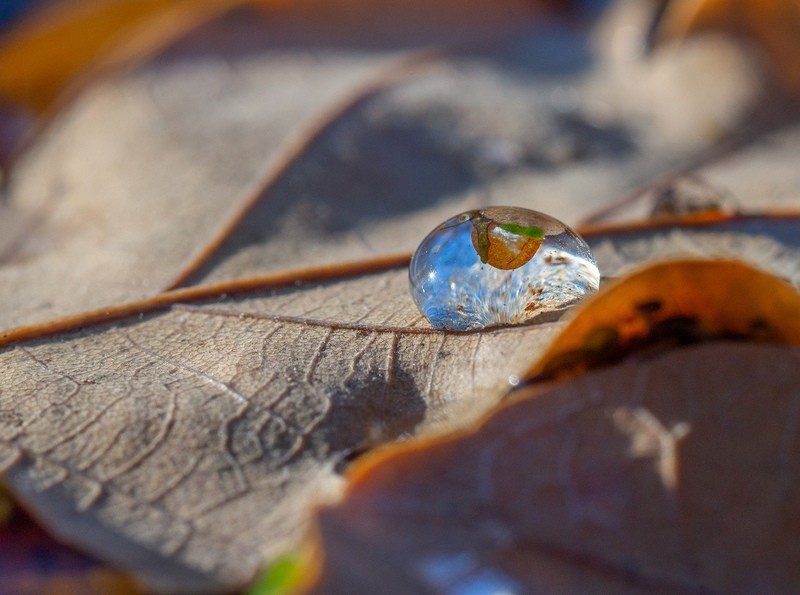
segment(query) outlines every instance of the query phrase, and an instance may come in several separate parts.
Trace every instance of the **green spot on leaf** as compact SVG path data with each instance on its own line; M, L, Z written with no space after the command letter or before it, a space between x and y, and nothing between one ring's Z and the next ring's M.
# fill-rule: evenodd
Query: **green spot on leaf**
M296 557L285 556L278 559L271 565L265 569L257 580L250 588L247 592L247 595L284 595L288 593L297 586L297 582L300 575L301 566Z
M513 234L527 237L533 239L541 240L544 239L544 229L534 226L526 227L516 224L510 223L508 224L500 224L499 227L505 231Z

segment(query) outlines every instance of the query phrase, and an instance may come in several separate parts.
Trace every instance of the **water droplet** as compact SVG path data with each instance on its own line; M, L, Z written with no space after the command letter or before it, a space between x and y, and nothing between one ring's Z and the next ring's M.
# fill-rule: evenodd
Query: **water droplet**
M464 330L523 323L546 311L560 310L571 305L584 296L598 291L600 273L586 242L565 224L543 213L516 207L490 207L460 214L441 224L424 239L413 256L409 271L412 295L418 307L436 329Z

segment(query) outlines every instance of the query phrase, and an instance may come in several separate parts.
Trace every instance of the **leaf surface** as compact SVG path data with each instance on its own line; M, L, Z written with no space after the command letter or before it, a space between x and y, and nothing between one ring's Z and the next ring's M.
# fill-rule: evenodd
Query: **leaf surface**
M737 339L800 346L800 295L795 287L769 274L745 265L739 261L718 261L680 260L653 265L629 276L620 282L608 287L580 310L539 361L528 372L525 378L558 377L574 374L578 371L619 361L633 352L667 346L682 345L717 339Z
M800 148L800 126L789 124L776 131L757 136L734 148L730 147L720 153L690 167L680 168L635 190L621 200L599 210L582 223L588 226L632 222L659 216L666 217L714 211L724 216L737 213L747 214L796 210L800 204L800 175L792 157Z
M380 4L305 2L234 12L187 36L142 66L98 82L57 117L13 170L2 215L14 232L0 241L0 461L14 493L56 532L168 591L212 591L239 588L269 559L298 544L312 503L339 490L338 472L367 448L445 424L461 424L492 407L544 349L562 323L545 319L531 326L469 334L446 334L429 330L409 298L404 261L427 231L458 211L489 204L513 204L541 209L572 223L680 161L694 162L696 144L666 143L639 120L592 118L597 62L589 51L587 26L535 22L520 4L432 3L397 2ZM755 248L766 245L786 256L777 272L795 280L796 221L764 221L762 231L750 220L594 232L607 275L623 274L629 265L675 254L675 244L695 242L699 253L765 261ZM477 33L496 36L490 52L459 46ZM447 52L431 52L432 41L454 43Z
M475 588L513 591L638 593L791 591L798 580L798 501L800 494L798 455L797 348L745 344L709 343L661 355L646 362L629 362L554 385L525 392L470 433L394 447L365 461L354 471L345 501L321 512L318 522L323 548L321 575L310 592L370 591L388 584L392 593L427 593Z
M539 352L553 331L553 325L483 334L447 335L423 326L408 294L405 270L265 296L195 305L176 305L168 312L7 349L0 372L3 462L10 485L57 533L135 571L160 588L194 591L236 586L248 580L263 560L294 546L305 521L306 509L349 454L413 431L420 424L440 420L449 406L483 411L505 392L509 374L520 375L530 354Z
M380 11L364 0L341 0L335 3L316 0L303 0L290 3L280 0L52 0L41 9L35 10L0 39L0 99L38 111L47 110L68 91L109 69L148 58L188 32L218 15L244 5L249 5L268 13L271 20L280 20L305 36L305 41L317 43L324 38L363 42L420 43L433 37L443 40L481 39L541 11L543 2L528 3L518 0L505 0L492 12L474 0L456 3L446 0L437 1L421 9L412 3L402 0L387 3Z
M676 0L668 3L661 32L662 37L684 36L693 32L711 29L720 29L746 36L759 43L768 57L778 78L789 89L796 93L800 90L800 80L795 65L800 53L800 4L795 0L788 0L739 2L735 0Z
M446 55L418 54L419 48L430 48L430 37L405 39L396 31L376 47L375 32L347 43L358 5L308 29L298 26L306 12L300 4L296 12L237 13L208 25L140 68L96 84L56 120L12 172L5 210L22 224L8 241L0 270L0 326L18 326L155 295L166 288L205 281L223 281L290 268L353 260L414 249L422 234L456 212L485 204L519 204L573 222L684 156L679 145L664 146L657 135L643 138L636 122L592 123L582 107L582 92L590 103L593 59L587 48L589 31L584 27L545 28L520 18L488 55L456 50ZM404 14L400 2L391 14ZM459 39L457 27L446 39ZM433 5L438 14L450 5Z
M788 280L796 286L800 285L800 219L795 215L780 216L735 216L712 221L695 221L693 217L673 218L668 222L658 222L611 226L604 228L585 228L584 233L605 278L625 276L645 263L685 258L734 259L745 262Z
M51 2L47 8L35 12L3 36L0 47L0 98L37 111L45 110L65 89L76 78L104 59L113 50L139 36L149 37L148 43L138 42L139 50L156 48L207 17L206 13L236 4L236 0L205 0L189 2L182 1L148 0L133 2L109 0L91 2ZM129 49L127 58L133 57Z
M3 465L12 487L57 533L131 569L163 589L199 590L245 583L261 562L294 546L305 525L307 509L323 493L336 493L335 469L354 453L439 423L465 422L489 408L507 392L511 377L521 377L531 359L542 352L562 323L547 323L487 333L449 334L430 330L411 302L404 268L323 282L307 275L304 287L264 289L252 295L211 299L212 293L173 292L157 305L172 308L162 314L136 315L153 308L146 302L131 305L118 324L86 319L85 330L50 337L42 336L66 327L40 328L39 339L7 347L2 354Z
M158 63L125 79L97 84L76 106L51 126L46 137L16 166L9 191L8 208L36 224L20 227L13 251L7 252L0 273L3 279L2 324L7 327L151 295L162 290L203 240L215 232L219 221L235 210L235 197L246 193L264 167L274 167L283 158L286 144L309 128L315 117L342 97L385 58L380 54L360 60L351 54L331 57L325 66L316 68L298 53L286 56L251 58L237 49L242 67L233 70L219 57ZM289 78L286 73L302 67L309 78ZM249 31L248 39L265 32L263 21ZM216 77L219 87L209 88L207 77Z

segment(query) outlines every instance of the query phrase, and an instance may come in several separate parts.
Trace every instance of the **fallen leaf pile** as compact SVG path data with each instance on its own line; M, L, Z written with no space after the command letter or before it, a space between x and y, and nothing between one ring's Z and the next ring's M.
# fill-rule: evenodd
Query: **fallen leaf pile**
M0 148L8 164L0 207L0 468L13 499L60 539L134 577L143 589L170 592L226 592L247 587L265 565L264 585L289 581L320 592L447 592L475 586L516 591L735 591L780 590L796 581L795 404L797 286L800 282L800 183L795 156L800 143L786 43L766 44L763 61L716 19L724 51L689 42L710 7L710 2L618 2L598 24L578 5L510 0L494 3L333 0L102 1L45 2L0 36L0 130L16 130ZM466 209L509 204L540 210L579 227L597 259L607 289L570 322L571 313L522 326L459 334L432 330L409 296L406 263L422 236L442 221ZM705 65L731 50L753 58L689 82L683 66ZM125 577L93 565L99 592ZM643 265L678 258L689 261L640 272ZM17 575L20 592L36 588L30 576ZM346 495L312 522L314 508ZM544 385L542 372L567 379Z

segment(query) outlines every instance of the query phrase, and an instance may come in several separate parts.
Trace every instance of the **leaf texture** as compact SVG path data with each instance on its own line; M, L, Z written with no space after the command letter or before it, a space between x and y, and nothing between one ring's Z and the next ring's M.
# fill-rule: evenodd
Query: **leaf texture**
M407 293L404 270L304 290L202 305L177 305L169 312L4 350L1 377L3 466L13 490L62 536L137 572L152 584L170 590L197 591L240 586L250 578L263 560L295 545L304 523L306 510L334 474L334 468L351 453L411 432L420 424L436 421L451 405L483 411L507 390L509 374L521 374L531 354L538 353L555 328L551 325L483 334L447 335L414 325L420 318Z
M662 214L682 215L699 208L715 209L729 215L735 213L791 212L800 206L800 177L792 157L800 148L800 126L789 124L776 131L755 136L708 158L705 162L671 172L641 188L635 190L618 202L598 211L584 223L591 225L630 222L645 219Z
M798 581L798 500L800 496L798 453L797 348L717 343L670 352L644 362L630 362L548 387L527 391L469 433L391 448L364 461L353 473L346 499L338 506L322 510L318 523L322 541L321 575L310 593L368 592L389 584L388 593L429 593L476 588L528 592L696 593L791 592Z
M57 118L12 173L7 200L9 215L23 222L6 248L0 273L0 326L17 326L154 295L165 288L205 281L220 281L296 267L351 260L412 249L423 234L454 212L486 204L516 204L543 210L572 223L683 156L678 146L663 147L658 137L640 139L637 126L624 121L595 124L584 114L582 92L590 103L589 79L593 62L586 28L528 29L525 38L511 34L486 56L456 51L439 58L415 53L423 45L398 41L378 47L324 37L322 26L312 29L320 40L314 45L291 11L284 19L247 13L214 22L136 71L94 85L66 112ZM428 59L437 70L414 70Z
M785 217L777 216L732 217L716 221L681 223L679 219L666 223L647 223L636 225L622 225L585 230L585 235L605 277L624 276L645 263L686 258L736 259L750 264L787 280L800 287L800 218L790 215Z
M236 195L243 194L265 165L274 167L291 138L301 134L317 114L347 94L384 56L361 59L346 53L314 71L306 56L242 58L236 71L219 58L157 66L122 79L99 84L56 124L15 170L11 183L8 207L36 224L18 230L19 238L0 271L5 289L3 293L3 327L13 326L159 293L197 248L198 238L212 236L220 219L230 215ZM310 78L292 79L286 75L296 68L303 68ZM207 87L208 76L216 76L220 86L215 90Z
M664 143L664 133L625 115L598 118L593 108L620 85L616 78L596 87L601 68L590 49L587 25L535 22L530 4L433 3L314 2L238 10L195 31L138 68L100 80L55 118L13 170L0 212L0 463L13 492L57 534L135 573L152 587L173 592L223 591L243 587L263 562L299 544L311 504L340 490L339 472L362 452L384 442L465 422L492 407L544 349L563 323L542 319L535 325L474 334L447 334L429 330L408 296L404 257L432 227L459 211L489 204L513 204L542 210L573 223L683 161L697 168L695 140ZM629 266L683 252L748 259L797 282L797 222L789 217L599 230L587 233L606 276L623 275ZM793 167L776 169L783 200L794 186ZM462 44L493 37L490 51ZM730 160L730 173L749 165Z
M800 318L800 294L795 287L774 276L734 260L675 260L647 267L606 288L576 313L565 329L527 373L525 378L559 378L616 362L636 353L720 339L741 340L800 346L800 327L794 322Z

